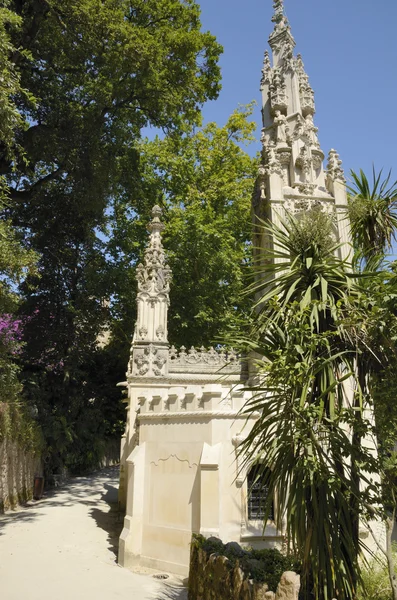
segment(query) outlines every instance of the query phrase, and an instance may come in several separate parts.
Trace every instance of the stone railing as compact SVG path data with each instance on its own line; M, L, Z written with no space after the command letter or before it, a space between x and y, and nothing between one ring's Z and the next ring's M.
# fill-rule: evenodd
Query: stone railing
M300 585L300 577L294 571L286 571L277 575L276 573L266 573L269 583L263 581L263 574L266 569L266 565L246 551L234 542L224 545L220 540L213 538L206 540L201 536L192 536L188 600L298 600ZM282 567L283 563L287 564L288 559L279 553L278 568ZM272 586L275 591L270 590ZM277 561L273 561L273 566Z
M233 372L239 370L239 355L232 349L221 348L218 350L212 347L209 349L202 347L199 350L192 346L188 351L183 345L179 351L173 345L169 351L169 371L178 373L183 372L221 372Z

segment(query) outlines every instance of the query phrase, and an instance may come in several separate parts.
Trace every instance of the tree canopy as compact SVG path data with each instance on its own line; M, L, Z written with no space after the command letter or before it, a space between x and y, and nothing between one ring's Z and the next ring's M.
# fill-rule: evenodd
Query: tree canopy
M47 441L47 471L61 468L65 462L83 469L91 461L96 440L123 430L124 413L116 383L124 378L126 361L124 344L112 353L98 343L110 325L110 311L116 280L124 279L111 260L106 230L111 204L129 196L133 210L141 215L141 207L133 189L141 178L139 141L146 126L162 129L165 135L187 135L201 122L201 107L206 100L215 99L220 91L219 45L210 33L202 31L199 5L193 0L104 0L8 0L0 11L1 82L0 173L3 188L1 256L2 290L17 300L23 323L23 345L18 355L7 358L14 374L22 367L24 402L30 412L37 415ZM98 372L108 372L108 380L98 387ZM139 254L144 242L142 237L133 241ZM71 450L79 445L81 457ZM114 365L111 373L103 365Z

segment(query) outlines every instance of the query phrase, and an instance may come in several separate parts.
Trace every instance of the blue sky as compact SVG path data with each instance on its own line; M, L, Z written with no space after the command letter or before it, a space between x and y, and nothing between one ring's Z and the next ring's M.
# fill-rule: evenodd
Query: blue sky
M332 146L338 151L343 161L346 174L350 169L370 171L374 162L376 168L392 169L397 180L397 38L396 34L397 0L285 0L285 7L296 43L296 51L301 53L316 99L315 123L319 128L320 143L325 154ZM263 54L268 47L268 37L272 30L272 0L198 0L202 10L203 29L211 31L225 48L221 59L223 88L218 100L206 104L203 111L205 121L213 120L222 125L238 104L245 104L255 99L258 103L256 119L260 125L259 104L260 100L259 85Z

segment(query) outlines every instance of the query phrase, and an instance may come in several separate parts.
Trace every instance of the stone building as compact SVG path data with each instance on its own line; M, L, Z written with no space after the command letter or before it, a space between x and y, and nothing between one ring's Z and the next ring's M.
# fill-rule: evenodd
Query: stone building
M219 537L226 541L246 542L253 546L280 546L283 531L277 531L272 519L263 527L261 508L254 488L249 495L250 468L242 470L236 459L236 450L254 422L255 414L248 422L239 412L249 396L242 381L240 363L235 353L202 348L176 349L168 343L167 316L171 278L161 240L161 210L155 206L149 227L150 237L143 264L138 267L138 313L127 376L128 412L126 432L122 446L120 502L126 506L126 515L120 541L119 563L127 567L141 565L185 575L188 570L190 541L192 532ZM282 0L275 0L274 5L274 28L269 40L272 56L265 52L261 84L263 102L262 157L253 204L253 216L279 222L285 212L297 214L317 205L334 217L335 235L342 243L340 251L345 257L349 250L345 216L347 199L344 175L336 150L329 151L327 169L323 167L324 156L313 120L315 110L314 95L300 55L294 56L295 43L286 17ZM256 245L266 249L271 241L255 231Z

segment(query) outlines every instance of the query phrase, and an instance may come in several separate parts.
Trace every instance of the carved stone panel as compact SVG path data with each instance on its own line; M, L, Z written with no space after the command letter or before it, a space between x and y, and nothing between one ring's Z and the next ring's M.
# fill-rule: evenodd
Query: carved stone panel
M168 348L159 348L152 344L141 347L136 345L133 349L132 364L132 375L136 377L161 377L166 375L166 368L168 360Z

